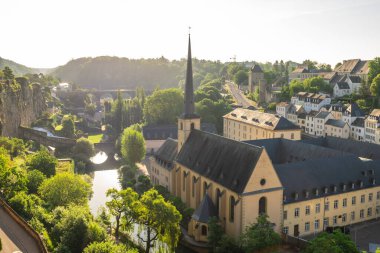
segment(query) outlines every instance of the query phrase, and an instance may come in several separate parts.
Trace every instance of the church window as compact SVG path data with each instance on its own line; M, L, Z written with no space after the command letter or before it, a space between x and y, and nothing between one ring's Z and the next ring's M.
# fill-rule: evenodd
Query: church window
M235 205L235 199L232 195L230 198L230 222L234 222Z
M267 201L266 197L261 197L259 200L259 214L266 214L267 210L266 211L267 207Z
M207 229L206 225L202 225L201 228L201 232L202 236L207 236Z

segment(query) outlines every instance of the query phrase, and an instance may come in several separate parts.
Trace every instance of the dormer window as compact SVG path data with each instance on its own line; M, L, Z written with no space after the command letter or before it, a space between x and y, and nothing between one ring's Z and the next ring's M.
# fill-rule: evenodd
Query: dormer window
M328 188L326 186L324 189L324 194L327 194L328 192Z
M315 189L315 195L318 196L319 194L319 189Z
M342 186L344 192L345 190L346 192L346 184L343 184L343 188Z
M305 198L309 198L309 191L305 191Z
M355 183L352 183L351 186L352 189L355 189Z

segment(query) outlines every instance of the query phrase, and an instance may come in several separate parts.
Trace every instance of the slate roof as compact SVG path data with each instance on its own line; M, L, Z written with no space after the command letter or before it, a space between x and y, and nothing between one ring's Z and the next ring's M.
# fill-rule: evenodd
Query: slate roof
M195 211L192 216L192 220L193 219L202 223L208 223L209 219L212 217L216 217L218 216L216 208L213 203L213 202L206 192L206 194L198 207Z
M294 141L286 139L274 138L276 139L266 139L245 141L245 143L265 148L273 164L296 163L302 161L319 158L327 159L333 157L340 157L350 155L345 152L307 143L299 141Z
M348 83L346 82L338 82L337 84L338 88L342 90L343 89L350 89L350 87Z
M338 72L346 72L351 73L360 61L360 59L350 59L352 60L347 60L343 61L342 65L336 68L335 71Z
M347 113L352 117L365 117L365 114L356 103L352 103L347 107L346 112Z
M349 80L350 79L352 83L361 83L362 79L358 76L349 76Z
M262 69L261 68L258 64L256 64L251 68L251 72L256 73L263 73Z
M257 110L249 110L242 108L238 108L233 111L223 116L223 117L241 122L244 122L248 124L257 126L261 128L272 130L295 130L300 129L299 127L288 120L284 117L268 113L261 112Z
M305 68L300 67L302 68L297 68L291 73L309 73L309 71Z
M314 117L320 119L325 119L330 113L331 112L325 111L321 111Z
M355 121L352 122L351 125L352 126L364 128L365 120L364 118L356 118Z
M346 124L347 123L342 120L332 119L328 119L325 124L325 125L329 125L334 127L343 128L345 127Z
M177 157L176 161L195 172L237 193L241 193L243 192L257 162L264 148L251 145L241 142L225 138L221 136L197 130L193 130L184 144Z
M338 194L355 190L359 188L367 188L380 185L380 160L375 161L366 159L361 159L352 155L347 156L343 159L339 157L327 159L313 159L298 163L275 165L274 167L284 188L285 204L295 202L332 195ZM353 182L355 186L353 190L351 187ZM327 186L327 194L323 192ZM343 189L343 185L346 185L346 190ZM305 193L308 192L309 196L307 198ZM295 197L295 193L298 193L298 198ZM317 196L316 192L316 188L319 192ZM362 181L363 187L359 186ZM336 185L336 191L333 190ZM374 173L372 174L372 169Z
M142 130L143 134L145 140L165 140L168 138L178 139L178 126L174 124L169 124L171 125L152 125L144 126ZM210 123L201 123L201 130L212 133L216 133L217 131L215 125Z
M380 159L380 145L348 139L339 138L330 136L324 137L315 138L311 137L307 138L307 136L302 136L301 142L310 143L308 144L316 145L344 152L354 154L357 156L366 158L376 160Z
M177 154L178 141L170 138L168 138L154 154L155 158L160 160L171 165L173 162Z

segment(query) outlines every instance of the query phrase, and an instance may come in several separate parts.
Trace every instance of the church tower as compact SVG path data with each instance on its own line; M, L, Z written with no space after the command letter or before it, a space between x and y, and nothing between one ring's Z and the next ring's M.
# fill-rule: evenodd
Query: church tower
M195 114L194 98L193 81L192 63L191 52L191 44L190 35L189 33L188 50L187 66L186 75L185 87L184 104L184 110L183 114L179 117L178 122L178 152L180 151L183 145L187 139L192 129L200 129L200 117Z

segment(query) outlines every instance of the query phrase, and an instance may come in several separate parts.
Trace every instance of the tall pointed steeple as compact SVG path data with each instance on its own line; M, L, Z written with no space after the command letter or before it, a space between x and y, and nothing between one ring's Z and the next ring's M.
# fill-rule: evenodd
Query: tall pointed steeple
M194 100L193 79L192 63L191 48L191 42L190 35L189 33L188 46L188 52L187 65L186 76L185 87L184 108L184 112L182 116L184 118L191 118L200 117L195 114Z

